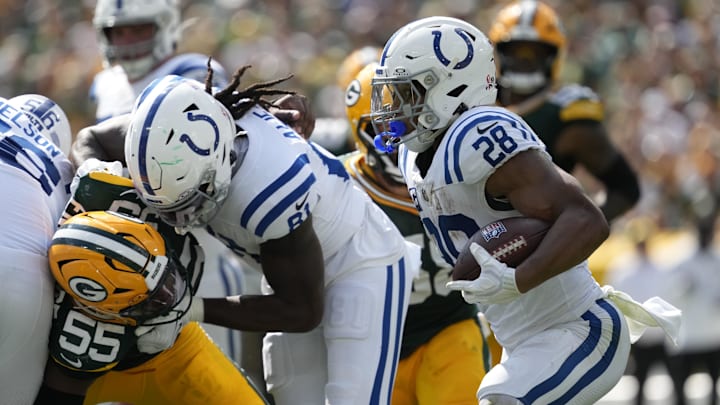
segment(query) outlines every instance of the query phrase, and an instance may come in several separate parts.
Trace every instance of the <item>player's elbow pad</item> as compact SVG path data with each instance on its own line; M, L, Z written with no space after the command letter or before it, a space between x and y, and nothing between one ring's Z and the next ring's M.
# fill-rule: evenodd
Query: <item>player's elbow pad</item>
M638 178L636 173L629 165L624 157L618 154L605 172L597 177L605 186L609 192L615 192L625 197L632 206L640 199L640 188Z

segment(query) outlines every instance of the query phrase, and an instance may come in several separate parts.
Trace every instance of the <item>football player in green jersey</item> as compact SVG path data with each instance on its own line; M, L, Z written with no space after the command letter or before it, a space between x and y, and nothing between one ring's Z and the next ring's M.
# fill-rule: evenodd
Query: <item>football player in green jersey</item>
M604 108L597 95L589 88L574 84L565 86L558 86L559 75L566 50L566 38L556 12L544 2L521 0L512 3L500 10L492 25L488 36L495 45L496 63L498 67L498 103L520 115L540 137L557 165L571 173L576 166L582 166L604 185L606 197L600 208L609 222L631 209L640 197L638 177L624 157L612 143L603 124Z
M142 347L137 337L149 327L149 319L165 314L168 321L181 316L187 307L185 298L195 294L203 268L203 253L192 234L180 235L149 212L137 196L130 180L98 168L76 179L76 187L63 215L63 223L53 236L48 255L51 271L56 281L55 307L49 342L50 355L45 372L44 382L35 404L91 404L113 401L121 401L134 404L189 403L267 403L248 377L229 360L196 321L186 324L172 347L152 354Z
M361 70L347 88L345 98L347 115L357 150L341 157L349 174L387 214L407 239L422 246L422 267L419 275L413 282L412 294L403 336L400 358L392 398L393 405L477 404L476 391L489 365L490 356L480 327L476 306L466 303L458 292L448 290L444 285L450 280L451 268L445 264L438 250L430 243L397 165L397 154L377 153L373 141L375 135L370 120L371 80L377 63L371 63Z

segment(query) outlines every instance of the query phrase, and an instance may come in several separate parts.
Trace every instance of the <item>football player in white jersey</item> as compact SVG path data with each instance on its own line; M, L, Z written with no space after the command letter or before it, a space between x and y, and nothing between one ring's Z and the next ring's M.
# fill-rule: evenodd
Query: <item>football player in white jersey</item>
M0 220L3 224L0 230L0 255L3 259L0 265L0 280L5 292L0 298L0 390L2 403L17 404L28 404L33 402L41 384L48 353L48 339L51 323L53 303L53 280L48 268L47 251L57 222L68 199L68 191L74 169L59 147L40 133L17 104L0 97L0 181L5 191L0 196ZM70 139L71 133L59 134L59 139ZM62 110L53 103L56 110ZM66 120L63 124L69 126Z
M224 87L227 83L227 75L223 67L215 60L208 62L208 56L196 53L177 53L178 44L181 38L181 17L180 6L177 0L97 0L93 20L103 57L104 69L95 76L91 89L91 99L96 105L96 122L102 122L119 115L129 113L137 96L152 80L170 74L183 76L203 82L209 69L213 69L213 86ZM249 291L244 289L245 278L241 262L225 247L201 229L194 233L203 247L206 259L205 269L198 294L209 296L223 296ZM213 339L233 361L241 362L241 337L239 332L211 325L202 325ZM79 153L73 153L72 159L78 167L89 157ZM103 142L103 146L109 148L117 144L121 150L122 142ZM80 136L75 149L82 147L88 139ZM111 160L104 156L91 156L105 160Z
M203 321L242 330L267 331L263 351L267 387L277 404L372 404L389 402L399 353L403 322L407 311L411 281L419 266L419 246L406 243L393 223L350 178L342 163L322 148L306 140L266 110L261 96L276 93L266 87L277 82L254 85L242 91L234 91L245 68L239 70L230 86L214 97L195 81L169 76L151 84L140 96L134 108L125 141L125 155L131 177L140 197L166 222L181 230L204 227L263 274L264 295L247 295L194 301L192 306L202 308ZM173 327L159 326L139 339L169 344L175 339Z
M201 81L206 76L208 56L195 53L176 53L182 32L180 7L177 0L98 0L94 11L93 24L95 28L103 57L103 70L95 76L90 93L91 98L96 104L96 121L101 122L109 118L129 112L136 97L153 79L170 74L179 75ZM227 82L227 76L222 66L213 60L210 65L215 72L215 86L224 87Z
M429 237L434 238L446 261L452 266L469 237L485 225L500 218L523 216L540 218L553 224L539 248L516 268L510 268L473 243L471 251L483 270L477 280L449 282L447 287L462 291L466 301L478 303L504 350L503 360L484 377L477 394L480 404L590 404L596 402L618 382L626 366L630 344L628 325L615 303L609 301L588 270L586 259L605 239L610 229L601 211L581 189L576 180L553 164L543 143L521 117L503 108L492 106L496 100L495 65L492 45L481 31L464 21L446 17L432 17L412 22L396 32L386 44L373 81L372 115L378 136L375 145L388 151L399 147L399 166Z

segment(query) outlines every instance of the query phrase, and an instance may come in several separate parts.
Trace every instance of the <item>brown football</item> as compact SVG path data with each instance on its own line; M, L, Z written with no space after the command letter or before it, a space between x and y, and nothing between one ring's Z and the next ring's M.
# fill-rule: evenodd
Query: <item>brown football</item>
M527 217L511 217L495 221L484 226L471 237L460 253L452 272L452 280L474 280L480 275L481 269L469 250L469 246L473 242L477 243L484 248L498 260L512 267L516 267L530 255L538 246L550 228L550 224L539 219Z

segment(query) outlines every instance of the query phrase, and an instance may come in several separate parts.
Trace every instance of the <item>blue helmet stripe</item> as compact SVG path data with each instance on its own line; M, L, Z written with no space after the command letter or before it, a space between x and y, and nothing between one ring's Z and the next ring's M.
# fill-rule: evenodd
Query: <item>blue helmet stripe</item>
M155 98L146 116L141 130L138 151L139 173L142 181L143 187L148 194L155 195L154 191L151 186L148 175L147 162L147 145L151 127L160 105L168 94L176 87L185 80L177 75L169 79L168 78L158 81L151 85L151 88L146 89L143 93L145 97L161 82L165 87ZM144 97L139 101L139 105L144 102Z

